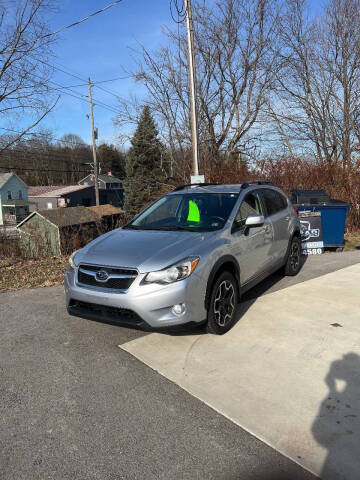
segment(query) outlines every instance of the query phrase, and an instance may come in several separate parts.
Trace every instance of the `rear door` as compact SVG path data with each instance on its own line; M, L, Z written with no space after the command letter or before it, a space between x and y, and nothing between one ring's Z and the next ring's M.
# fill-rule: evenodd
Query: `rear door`
M289 226L290 214L288 208L288 202L285 196L278 191L266 188L259 191L264 204L267 221L271 222L273 231L273 236L272 245L269 251L269 255L271 264L275 264L283 260L286 254L289 242Z
M258 227L253 227L249 229L245 229L245 222L248 215L253 214L264 215L263 207L257 190L248 193L241 203L233 223L231 239L231 251L237 260L240 266L240 281L242 285L246 283L265 269L264 265L267 259L266 225Z

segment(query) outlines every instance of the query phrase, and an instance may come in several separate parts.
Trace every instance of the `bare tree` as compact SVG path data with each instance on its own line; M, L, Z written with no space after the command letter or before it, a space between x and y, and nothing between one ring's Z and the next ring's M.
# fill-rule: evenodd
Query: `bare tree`
M212 158L214 162L255 145L256 124L272 86L277 67L276 36L276 25L278 17L278 8L276 0L222 0L211 6L203 2L196 2L194 8L196 64L198 93L199 140L202 154ZM135 56L138 68L133 74L135 79L145 85L148 94L147 101L156 116L165 144L169 147L172 157L179 151L183 156L190 144L190 129L186 41L184 30L181 25L178 29L166 30L168 45L154 53L143 46ZM116 119L119 126L136 118L136 108L140 102L133 101L130 105L126 101L122 106L123 114Z
M28 119L28 123L18 135L12 137L11 143L3 144L2 149L7 148L39 124L54 106L54 102L49 101L49 89L48 84L50 72L48 67L43 63L51 52L51 45L54 40L54 36L49 36L44 16L45 12L54 7L54 0L19 0L15 2L1 2L0 9L0 121L9 123L21 117Z
M287 0L287 8L284 12L279 28L279 37L282 42L282 67L278 72L276 94L272 96L268 111L270 118L274 120L279 139L288 149L291 154L298 153L312 154L320 160L329 163L340 160L345 168L351 161L351 155L360 139L359 95L360 91L360 20L359 16L360 4L359 0L330 0L326 6L322 15L316 18L311 17L306 0Z

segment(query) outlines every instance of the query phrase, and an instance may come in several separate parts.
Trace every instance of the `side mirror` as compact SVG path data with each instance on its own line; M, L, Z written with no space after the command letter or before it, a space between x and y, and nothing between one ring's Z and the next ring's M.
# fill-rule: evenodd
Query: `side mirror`
M246 218L245 225L245 227L251 228L252 227L259 227L263 225L265 220L263 215L251 214Z

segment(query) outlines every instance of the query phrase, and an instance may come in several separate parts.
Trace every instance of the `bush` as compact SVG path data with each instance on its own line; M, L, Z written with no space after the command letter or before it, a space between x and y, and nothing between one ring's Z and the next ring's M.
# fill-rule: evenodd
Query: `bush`
M253 177L268 179L284 190L289 196L292 189L323 189L332 198L350 203L351 207L347 217L347 226L349 231L360 230L360 161L355 162L350 166L345 169L341 165L334 163L324 163L296 158L288 158L274 159L268 158L257 163Z
M7 235L0 228L0 258L12 258L21 257L22 254L18 237L10 237Z

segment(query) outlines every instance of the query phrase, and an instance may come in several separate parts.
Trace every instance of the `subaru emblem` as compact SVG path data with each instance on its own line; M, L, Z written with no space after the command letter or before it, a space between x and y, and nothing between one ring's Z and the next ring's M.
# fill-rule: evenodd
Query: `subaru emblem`
M107 281L109 277L109 273L108 272L104 270L99 270L101 271L96 272L96 280L100 282L105 282Z

